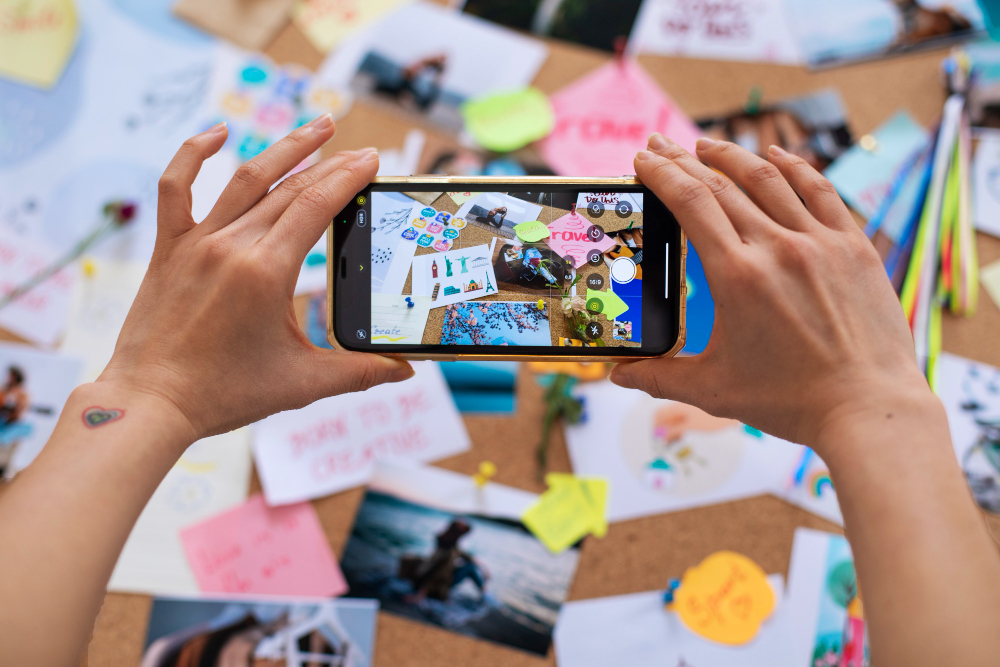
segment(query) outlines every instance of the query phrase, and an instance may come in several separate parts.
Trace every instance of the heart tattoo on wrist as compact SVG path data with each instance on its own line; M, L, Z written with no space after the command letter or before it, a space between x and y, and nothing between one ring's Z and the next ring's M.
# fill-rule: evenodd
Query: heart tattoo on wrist
M97 406L93 406L84 410L81 416L86 427L91 429L96 428L121 419L125 416L125 409L107 409Z

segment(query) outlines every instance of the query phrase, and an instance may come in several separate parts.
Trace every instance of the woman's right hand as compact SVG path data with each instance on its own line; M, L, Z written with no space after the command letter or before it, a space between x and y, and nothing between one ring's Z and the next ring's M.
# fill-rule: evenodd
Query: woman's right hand
M610 377L617 384L697 406L714 415L738 419L773 435L814 446L822 430L833 421L884 408L876 399L919 401L933 397L916 363L911 334L900 305L873 246L855 222L831 184L803 160L773 146L766 161L731 143L699 139L696 158L656 133L635 160L636 174L672 211L700 255L716 306L714 330L706 350L698 356L647 360L617 366Z

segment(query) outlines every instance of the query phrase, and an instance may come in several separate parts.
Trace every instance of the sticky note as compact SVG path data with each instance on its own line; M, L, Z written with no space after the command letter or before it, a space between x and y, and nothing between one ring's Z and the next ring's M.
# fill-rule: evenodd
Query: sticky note
M292 9L292 19L318 51L325 54L336 47L347 37L373 22L390 11L411 0L299 0Z
M469 200L476 196L479 193L465 192L446 192L449 196L457 205L461 206Z
M980 280L987 292L999 309L1000 307L1000 260L980 269Z
M564 215L552 222L548 226L550 234L546 241L549 247L561 257L572 257L574 268L582 267L588 260L588 254L595 250L603 254L615 245L615 241L607 235L601 235L597 241L591 240L590 232L595 225L588 219L576 212L572 212Z
M547 136L553 130L554 114L550 103L545 94L533 87L517 91L493 94L464 103L461 108L466 130L484 148L498 152L510 152Z
M182 530L180 534L186 556L201 592L310 596L337 596L347 591L347 585L327 541L313 507L307 502L268 508L262 495L257 495L241 505Z
M521 518L525 525L552 553L559 553L576 543L593 529L593 517L590 503L579 484L568 483L551 486L533 505L528 508Z
M513 229L518 238L523 241L529 243L536 242L548 238L550 233L548 227L543 223L539 221L528 221L515 225Z
M673 608L687 627L698 635L724 644L739 645L751 641L758 633L761 623L769 617L775 606L774 594L763 571L755 562L740 554L728 551L720 551L709 556L698 565L686 571L674 598Z
M627 310L629 307L622 299L611 290L598 291L587 289L587 300L589 304L591 299L598 299L602 302L603 306L599 313L604 316L610 321L612 321Z
M7 0L0 3L0 75L37 87L50 88L58 80L76 45L78 26L78 21L72 0Z

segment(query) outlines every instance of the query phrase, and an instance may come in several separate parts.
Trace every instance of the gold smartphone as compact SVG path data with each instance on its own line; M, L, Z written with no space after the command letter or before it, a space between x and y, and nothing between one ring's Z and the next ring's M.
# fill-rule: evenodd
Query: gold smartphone
M634 177L571 179L556 177L430 177L376 178L332 220L328 235L328 340L335 348L376 353L406 359L481 360L616 361L675 355L685 345L686 239L672 213Z

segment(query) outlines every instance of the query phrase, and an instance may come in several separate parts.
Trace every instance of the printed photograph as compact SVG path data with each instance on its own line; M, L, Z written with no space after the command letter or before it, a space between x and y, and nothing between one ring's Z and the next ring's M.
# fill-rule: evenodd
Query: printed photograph
M153 601L141 667L368 667L372 664L378 603L373 600L324 599L320 600L267 598L256 600L244 597L227 599L157 598Z
M340 565L350 586L349 596L378 599L385 611L466 635L495 642L544 656L550 647L553 629L577 565L579 553L576 546L554 556L519 521L469 514L458 514L403 500L387 493L368 490L361 505Z

